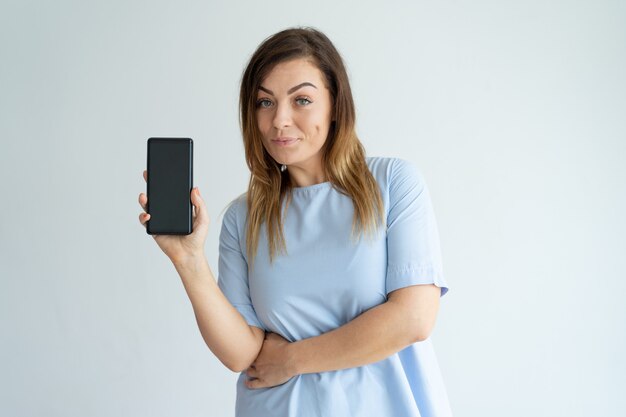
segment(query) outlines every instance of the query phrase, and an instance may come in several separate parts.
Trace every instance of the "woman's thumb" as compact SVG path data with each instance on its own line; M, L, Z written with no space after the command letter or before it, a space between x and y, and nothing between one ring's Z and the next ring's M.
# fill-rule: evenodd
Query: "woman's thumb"
M200 194L198 187L194 187L192 191L192 203L196 208L196 215L203 219L204 216L204 202L201 197Z

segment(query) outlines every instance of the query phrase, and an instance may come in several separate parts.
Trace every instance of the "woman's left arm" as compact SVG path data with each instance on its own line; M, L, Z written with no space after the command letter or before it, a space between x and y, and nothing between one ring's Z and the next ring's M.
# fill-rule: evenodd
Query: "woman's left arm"
M265 388L282 384L297 374L331 371L361 366L380 361L414 343L428 338L434 326L439 306L441 289L433 284L424 284L406 287L390 292L386 302L369 310L342 326L324 334L292 343L273 333L267 334L259 356L246 372L249 378L246 382L247 388Z

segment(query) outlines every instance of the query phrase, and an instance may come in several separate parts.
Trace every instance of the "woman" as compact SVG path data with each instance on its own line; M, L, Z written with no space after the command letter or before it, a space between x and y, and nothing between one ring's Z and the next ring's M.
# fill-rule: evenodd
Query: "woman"
M190 194L195 210L193 234L186 236L153 236L174 263L192 303L200 330L211 351L231 370L238 372L236 416L451 416L443 382L429 337L435 322L440 297L449 291L442 272L438 232L428 189L422 175L411 163L399 158L367 157L355 133L355 111L346 71L338 51L324 34L312 28L290 28L267 38L255 51L243 75L240 93L241 124L247 162L251 175L248 191L232 202L225 212L220 237L217 285L203 253L209 222L206 208L197 188ZM138 199L144 210L148 198L142 193ZM144 226L150 215L142 212L139 220Z

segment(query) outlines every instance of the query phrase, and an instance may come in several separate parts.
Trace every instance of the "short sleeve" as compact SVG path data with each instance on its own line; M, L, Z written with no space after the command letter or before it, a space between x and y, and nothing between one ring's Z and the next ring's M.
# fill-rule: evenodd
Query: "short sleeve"
M247 262L243 255L239 237L239 231L237 221L237 215L238 201L235 201L227 210L223 219L219 240L218 285L225 296L244 318L249 325L255 326L264 329L254 310L251 300L248 282L248 273Z
M389 209L387 219L387 246L388 258L386 281L386 290L387 294L397 289L414 285L433 283L441 289L441 297L447 293L448 287L443 272L439 236L433 207L431 201L429 191L422 174L411 162L396 157L391 165L389 184Z

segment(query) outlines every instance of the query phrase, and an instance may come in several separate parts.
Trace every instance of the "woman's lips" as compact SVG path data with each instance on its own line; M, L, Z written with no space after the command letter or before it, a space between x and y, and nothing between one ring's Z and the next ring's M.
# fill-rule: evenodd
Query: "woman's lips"
M282 137L271 141L276 145L281 147L285 146L288 146L296 142L299 139L295 138Z

